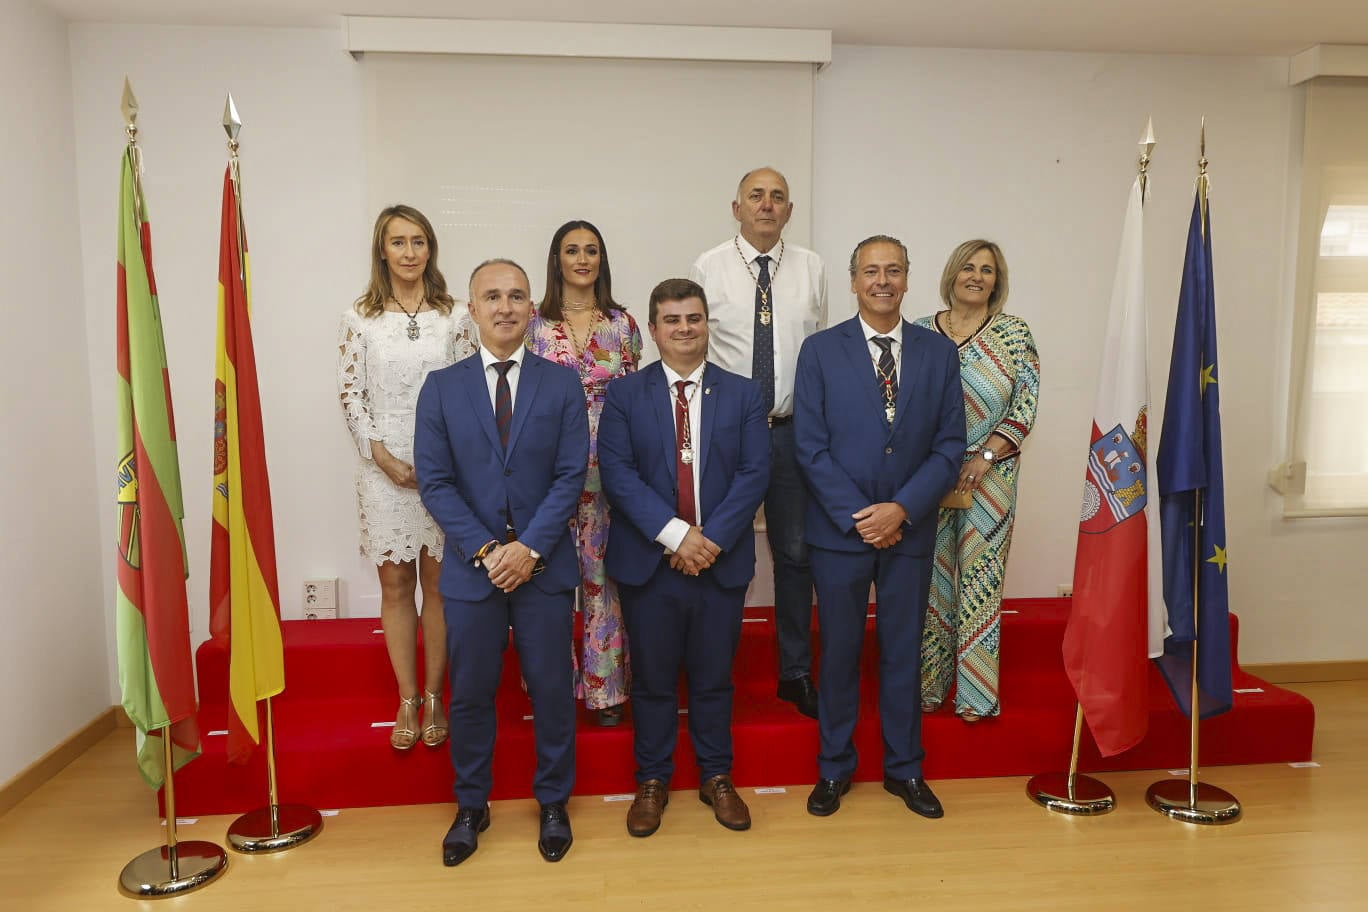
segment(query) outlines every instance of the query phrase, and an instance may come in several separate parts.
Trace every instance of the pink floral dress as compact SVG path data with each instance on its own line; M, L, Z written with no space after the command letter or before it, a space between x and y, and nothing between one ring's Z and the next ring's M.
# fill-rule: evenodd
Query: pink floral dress
M578 663L576 694L591 711L622 704L628 696L630 678L621 607L615 584L605 576L604 561L609 523L608 506L602 490L597 453L597 435L607 383L637 369L642 351L642 338L635 320L625 310L614 310L599 321L584 353L577 353L562 322L545 320L534 310L526 333L529 351L578 371L585 394L590 434L588 470L578 509L570 521L580 559L582 582L580 587L583 635Z

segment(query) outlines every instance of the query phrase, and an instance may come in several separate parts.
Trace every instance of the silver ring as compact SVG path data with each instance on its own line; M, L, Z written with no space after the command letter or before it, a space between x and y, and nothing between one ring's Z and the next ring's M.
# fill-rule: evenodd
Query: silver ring
M974 481L976 477L975 475L971 474L968 475L968 480L970 481Z

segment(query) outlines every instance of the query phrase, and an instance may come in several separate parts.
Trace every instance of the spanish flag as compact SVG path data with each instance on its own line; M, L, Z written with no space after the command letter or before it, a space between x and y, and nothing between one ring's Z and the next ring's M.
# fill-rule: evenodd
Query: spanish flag
M158 736L171 736L176 768L200 753L195 688L190 645L181 482L162 324L152 266L150 227L140 185L138 149L130 144L124 155L120 188L117 278L117 432L116 503L119 537L116 570L116 624L121 702L137 731L137 761L144 780L155 789L165 781L164 744Z
M230 763L245 763L260 740L258 701L281 693L284 688L283 648L279 620L279 597L270 492L250 319L250 270L238 192L231 163L225 174L222 203L215 397L214 483L210 593L210 621L212 637L229 645L229 709L227 755Z

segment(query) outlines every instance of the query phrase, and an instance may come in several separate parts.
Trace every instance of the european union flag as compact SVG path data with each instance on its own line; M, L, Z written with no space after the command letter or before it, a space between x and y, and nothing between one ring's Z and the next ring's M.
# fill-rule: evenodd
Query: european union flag
M1164 594L1171 633L1165 640L1165 654L1157 661L1180 708L1191 716L1192 658L1196 640L1199 716L1205 718L1231 709L1232 689L1222 454L1219 402L1220 395L1209 215L1202 178L1191 216L1176 323L1161 439L1157 456L1163 559Z

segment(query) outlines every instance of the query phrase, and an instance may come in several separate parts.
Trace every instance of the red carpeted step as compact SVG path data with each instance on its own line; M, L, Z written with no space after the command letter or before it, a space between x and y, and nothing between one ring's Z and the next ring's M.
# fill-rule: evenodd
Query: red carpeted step
M451 801L452 774L445 747L434 751L419 744L403 754L389 748L390 722L394 718L397 696L377 618L285 623L287 692L274 701L281 799L325 808ZM1059 655L1069 602L1061 599L1024 599L1005 602L1002 629L1002 716L968 726L945 709L923 719L929 779L1032 774L1067 767L1074 711L1073 697ZM774 631L771 611L748 611L736 662L735 779L739 786L806 785L816 778L817 726L774 697ZM1315 713L1308 700L1245 674L1236 667L1236 702L1234 711L1202 723L1203 765L1310 760ZM237 813L264 804L267 797L264 757L260 751L246 767L228 767L222 734L204 734L204 755L177 774L178 811L183 814ZM534 759L530 702L519 686L516 653L506 653L498 707L500 716L493 798L530 796ZM1136 749L1103 761L1086 735L1080 765L1086 770L1187 767L1189 722L1177 710L1157 671L1151 671L1149 736ZM634 789L630 710L618 728L602 729L581 709L576 794L628 793ZM861 720L856 732L860 780L881 779L881 749L877 712L877 648L871 619L864 658ZM202 733L225 729L227 654L211 641L197 651ZM696 771L682 716L674 788L696 786ZM1232 620L1232 650L1238 647L1238 625Z

